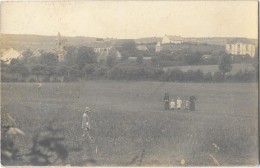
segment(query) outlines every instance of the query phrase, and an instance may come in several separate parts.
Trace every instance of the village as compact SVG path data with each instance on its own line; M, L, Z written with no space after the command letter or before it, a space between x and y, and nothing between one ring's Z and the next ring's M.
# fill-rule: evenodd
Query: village
M257 53L257 41L253 39L241 38L185 38L175 35L166 35L163 37L155 37L136 39L95 38L73 37L63 37L59 32L56 37L47 38L43 36L36 38L29 38L26 40L18 35L2 35L3 46L1 50L2 76L2 81L25 82L43 82L74 81L91 76L101 76L112 79L133 79L127 74L112 75L104 74L112 68L119 67L123 64L132 65L135 67L146 67L151 66L155 72L160 74L164 71L175 68L186 71L201 71L206 74L208 79L201 81L211 81L219 63L222 56L227 55L231 56L233 67L237 70L232 73L240 73L245 70L250 71L253 69L252 63ZM71 67L72 63L67 61L76 60L77 54L81 47L83 56L86 54L85 59L86 65L82 65L86 69L78 69ZM39 59L44 54L54 58L40 62ZM147 78L140 76L134 80L147 80ZM157 77L153 77L148 80L165 80ZM136 73L141 72L148 68L142 69L138 68ZM93 66L98 67L98 70L94 70ZM41 66L50 67L56 66L48 69ZM242 63L242 70L235 67L241 67ZM84 60L80 60L80 62L84 64ZM147 76L144 71L143 76ZM93 61L89 57L93 57ZM93 71L97 71L95 75ZM215 71L209 69L216 69ZM204 67L211 66L209 68Z
M1 4L1 32L0 36L1 78L1 165L18 167L22 166L111 167L162 167L257 166L259 162L259 63L258 21L259 5L257 1L180 1L176 0L166 1L43 1L36 2L30 1L20 2L4 0Z

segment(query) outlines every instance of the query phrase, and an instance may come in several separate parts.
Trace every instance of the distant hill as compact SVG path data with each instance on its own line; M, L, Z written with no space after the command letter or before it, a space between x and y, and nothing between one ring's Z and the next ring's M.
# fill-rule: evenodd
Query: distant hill
M6 34L1 34L0 39L1 37L1 46L4 47L11 47L19 51L29 48L31 49L48 50L46 51L55 49L56 45L57 36L52 36L32 35L26 35ZM72 45L77 46L82 45L92 47L102 46L106 45L110 45L111 42L115 40L116 39L105 39L93 37L84 37L80 36L74 37L70 37L62 36L63 39L66 39L67 43L67 45Z
M49 36L31 35L19 35L5 34L1 34L1 47L9 47L14 48L14 49L19 51L23 50L27 48L35 49L50 50L55 46L55 39L57 39L53 36Z
M211 45L222 45L222 46L228 43L228 42L240 39L241 41L241 39L249 41L255 44L257 44L257 40L255 39L251 39L239 37L185 37L187 38L183 38L183 42L195 43L199 43L201 44L203 43ZM149 37L145 38L135 39L135 42L138 44L146 44L157 43L162 41L162 37Z
M238 37L203 37L201 38L184 38L184 42L191 42L200 43L204 43L212 45L224 45L231 41L239 39L245 39L251 41L256 44L257 40L253 39L244 38Z
M21 51L29 48L32 49L43 50L50 51L56 48L56 44L57 36L30 35L7 34L2 34L0 35L1 43L1 48L10 47L18 51ZM121 43L131 40L131 39L123 39L106 38L90 37L86 37L80 36L72 37L62 36L62 38L66 40L67 44L68 45L77 46L100 47L105 47L121 45ZM240 38L217 37L207 37L203 38L183 38L184 42L199 43L206 43L212 45L225 45L226 43L235 39L242 39ZM138 44L155 44L161 41L163 37L148 37L146 38L132 39L133 40ZM250 40L256 44L257 44L257 40L255 39L248 39L246 40Z

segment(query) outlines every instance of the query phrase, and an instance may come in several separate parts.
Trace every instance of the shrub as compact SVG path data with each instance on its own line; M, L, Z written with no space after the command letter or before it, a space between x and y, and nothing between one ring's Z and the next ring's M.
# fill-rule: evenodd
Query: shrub
M205 74L204 77L204 81L207 82L211 82L213 79L211 72L209 72Z
M218 71L214 73L213 78L214 82L223 82L223 77L222 73L221 73Z
M181 70L177 69L173 69L169 71L169 74L168 72L169 78L168 76L169 81L174 81L179 82L184 81L184 74Z
M256 82L257 80L257 74L255 70L251 70L251 71L246 70L244 71L240 70L240 71L236 73L236 74L231 77L232 81L239 82Z
M136 60L136 64L139 65L141 65L143 62L143 56L138 56Z
M36 80L32 78L28 81L31 83L35 83L36 81Z

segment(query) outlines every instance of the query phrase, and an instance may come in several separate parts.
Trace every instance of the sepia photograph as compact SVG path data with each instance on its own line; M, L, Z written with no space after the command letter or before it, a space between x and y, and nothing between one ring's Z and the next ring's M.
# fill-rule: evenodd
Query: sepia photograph
M3 0L0 7L1 105L1 166L41 166L106 167L116 166L125 167L186 167L203 166L207 167L218 166L259 166L258 93L259 79L258 9L259 5L257 0L221 1L214 0L162 1L121 1L83 0L29 1L23 0L19 1Z

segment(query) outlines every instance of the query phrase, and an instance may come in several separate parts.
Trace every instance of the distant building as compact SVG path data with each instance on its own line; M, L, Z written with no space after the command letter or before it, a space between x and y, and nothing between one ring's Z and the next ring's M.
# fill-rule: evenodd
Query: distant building
M231 41L225 45L225 47L226 53L234 55L248 55L252 57L254 57L256 52L256 44L255 44L252 42L248 40L244 40L246 39L242 40L235 40Z
M56 53L58 57L58 59L60 62L64 60L65 56L67 53L65 49L67 46L67 40L61 37L60 33L58 32L57 38L56 41Z
M109 47L105 48L94 48L95 53L96 51L97 57L97 61L99 62L103 60L106 60L108 56L115 56L116 59L121 59L122 55L121 57L121 54L116 48L112 47Z
M7 48L9 49L1 49L0 53L1 57L1 60L7 63L7 64L11 64L10 63L12 59L17 59L21 57L21 53L17 51L12 48Z
M158 42L155 47L155 52L160 52L162 49L161 44L162 43Z
M203 54L202 59L206 60L212 58L212 55L204 55Z
M136 48L141 51L148 51L148 49L146 45L138 45Z
M151 61L152 57L143 57L143 61ZM128 57L128 60L136 61L137 59L137 57Z
M177 36L165 35L162 39L162 44L168 44L172 43L175 44L179 44L183 43L183 38L181 36Z
M95 54L96 53L100 53L107 52L108 53L111 49L111 47L97 47L95 48L94 49Z

